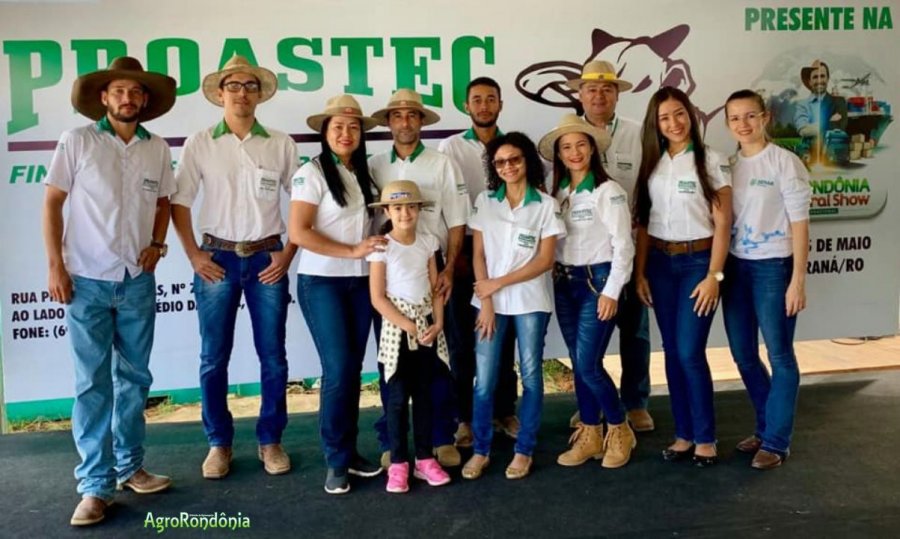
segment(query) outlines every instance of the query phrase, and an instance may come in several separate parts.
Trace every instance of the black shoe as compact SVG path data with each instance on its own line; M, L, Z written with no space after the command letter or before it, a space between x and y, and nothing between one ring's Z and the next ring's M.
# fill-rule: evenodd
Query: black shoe
M695 466L702 468L706 467L710 467L718 463L718 455L708 456L702 456L694 454L692 461Z
M380 466L372 463L356 453L351 459L349 467L349 473L356 476L368 478L377 476L382 472L383 468Z
M325 491L330 494L343 494L349 492L350 488L348 475L346 469L328 468L326 478L325 487Z
M662 456L665 461L674 462L685 460L693 455L694 451L694 447L692 446L685 450L676 450L669 448L664 449L662 452Z

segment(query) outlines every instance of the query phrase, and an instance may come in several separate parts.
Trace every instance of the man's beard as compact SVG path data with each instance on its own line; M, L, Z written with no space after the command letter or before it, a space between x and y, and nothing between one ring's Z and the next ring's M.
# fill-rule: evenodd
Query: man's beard
M491 120L487 121L481 121L476 118L478 117L474 115L470 115L473 125L479 128L491 128L495 126L497 122L497 116L494 116Z
M140 108L134 106L134 112L130 114L121 113L116 111L111 107L108 107L108 112L110 116L114 119L119 122L126 123L132 123L137 121L140 114Z

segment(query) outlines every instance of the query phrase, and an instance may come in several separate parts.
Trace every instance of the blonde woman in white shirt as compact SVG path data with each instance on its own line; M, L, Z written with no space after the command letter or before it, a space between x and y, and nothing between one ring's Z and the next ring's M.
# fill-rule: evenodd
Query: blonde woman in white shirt
M601 459L605 468L618 468L628 463L636 438L626 419L625 410L616 387L603 365L603 359L615 326L619 302L623 288L630 279L634 249L631 233L631 217L624 188L608 177L600 162L600 157L610 144L610 135L573 114L563 116L558 126L542 138L539 145L540 153L553 164L551 195L557 199L568 234L557 241L554 285L557 319L575 370L575 387L581 421L571 438L572 448L558 457L558 464L577 467L591 459ZM605 416L609 429L604 438L601 414Z
M638 226L636 264L636 287L641 300L654 309L663 342L666 370L675 428L675 440L663 453L664 460L675 461L692 457L695 465L702 467L716 464L717 456L712 381L705 350L708 336L719 297L719 284L724 278L723 270L727 255L732 213L730 176L725 158L704 146L695 109L683 91L664 86L651 97L643 123L642 160L636 191L636 211Z
M726 123L740 147L733 159L734 211L733 236L726 271L729 277L723 289L723 313L731 352L738 367L756 413L756 432L736 445L739 451L753 454L752 467L766 471L780 466L789 454L800 375L793 347L793 338L798 313L806 307L805 280L809 233L809 209L811 194L808 171L797 156L767 140L766 127L770 118L761 95L749 90L741 90L731 95L726 102ZM771 377L760 359L758 336L762 332L772 373Z

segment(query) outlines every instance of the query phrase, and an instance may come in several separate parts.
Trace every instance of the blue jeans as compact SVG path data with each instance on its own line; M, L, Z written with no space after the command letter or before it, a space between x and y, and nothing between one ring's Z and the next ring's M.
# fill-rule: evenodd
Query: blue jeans
M603 359L615 326L615 319L604 321L599 320L597 314L598 299L610 273L611 263L586 266L557 266L554 288L557 319L575 371L575 389L581 420L588 425L599 425L601 411L611 425L625 422L624 409L613 381L603 366Z
M286 390L288 371L285 346L287 307L289 300L289 278L285 275L276 284L268 285L259 282L258 274L272 262L269 252L259 252L243 259L232 251L205 249L213 253L213 261L224 269L225 277L217 283L207 283L195 274L194 285L201 336L200 375L203 424L210 446L231 447L234 435L233 420L227 404L228 380L228 366L233 346L235 322L243 294L250 317L255 348L260 362L261 402L256 432L259 444L279 443L287 423Z
M298 274L297 294L301 310L311 334L320 359L322 371L320 393L319 430L326 463L329 468L346 470L356 452L359 410L360 378L372 317L368 277L330 277Z
M730 348L756 413L756 434L762 441L762 449L785 456L790 447L800 376L793 344L797 316L787 317L785 309L785 295L792 276L793 257L756 260L744 260L730 255L726 268L726 279L723 294L723 314ZM772 370L771 378L760 358L758 334L761 330Z
M706 345L714 314L699 316L693 312L695 300L689 297L694 289L708 274L710 261L710 250L688 254L668 255L651 246L648 255L646 274L649 282L655 312L663 343L671 405L677 438L702 444L716 443L712 380L706 354Z
M473 415L474 453L485 456L489 455L493 433L492 423L494 394L498 381L504 337L511 325L515 327L519 352L519 361L523 391L519 408L520 429L515 446L516 453L530 456L534 449L542 412L543 394L542 364L545 339L550 313L544 312L534 312L518 315L496 315L496 328L492 338L482 340L476 334L476 377L473 401Z
M148 367L153 342L156 307L156 288L154 274L146 272L134 278L127 275L122 282L102 281L73 275L73 296L67 312L67 322L75 365L75 399L72 415L72 435L82 462L74 470L79 494L112 500L117 481L125 481L143 466L145 430L144 411L152 377Z
M651 353L648 309L637 296L634 278L623 288L623 293L619 300L616 324L619 329L619 349L622 371L620 381L621 400L627 410L646 409L650 392L650 383L649 370Z

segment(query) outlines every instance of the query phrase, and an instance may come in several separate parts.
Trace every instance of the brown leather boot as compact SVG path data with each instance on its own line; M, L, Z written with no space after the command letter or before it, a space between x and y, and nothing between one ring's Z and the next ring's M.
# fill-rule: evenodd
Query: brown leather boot
M609 425L605 441L606 451L602 464L603 468L618 468L623 466L628 463L633 449L636 447L636 437L627 421L617 425Z
M106 510L111 503L94 496L84 496L76 508L70 520L71 526L89 526L101 522L105 517Z
M461 461L461 456L457 448L451 444L448 444L440 446L433 449L433 453L442 467L455 467L460 465Z
M208 454L202 465L202 473L204 478L209 479L219 479L224 477L229 473L232 456L232 447L214 446L209 449Z
M570 438L569 442L572 446L569 450L559 455L557 461L560 465L567 466L577 466L582 464L591 459L600 459L604 457L604 442L602 432L602 425L587 425L580 423Z
M265 471L271 475L280 475L288 472L291 468L290 458L284 450L280 443L260 445L258 451L259 460L263 462Z
M139 494L147 494L159 492L167 489L171 486L172 480L166 476L149 473L142 467L128 479L117 486L119 490L127 488Z

